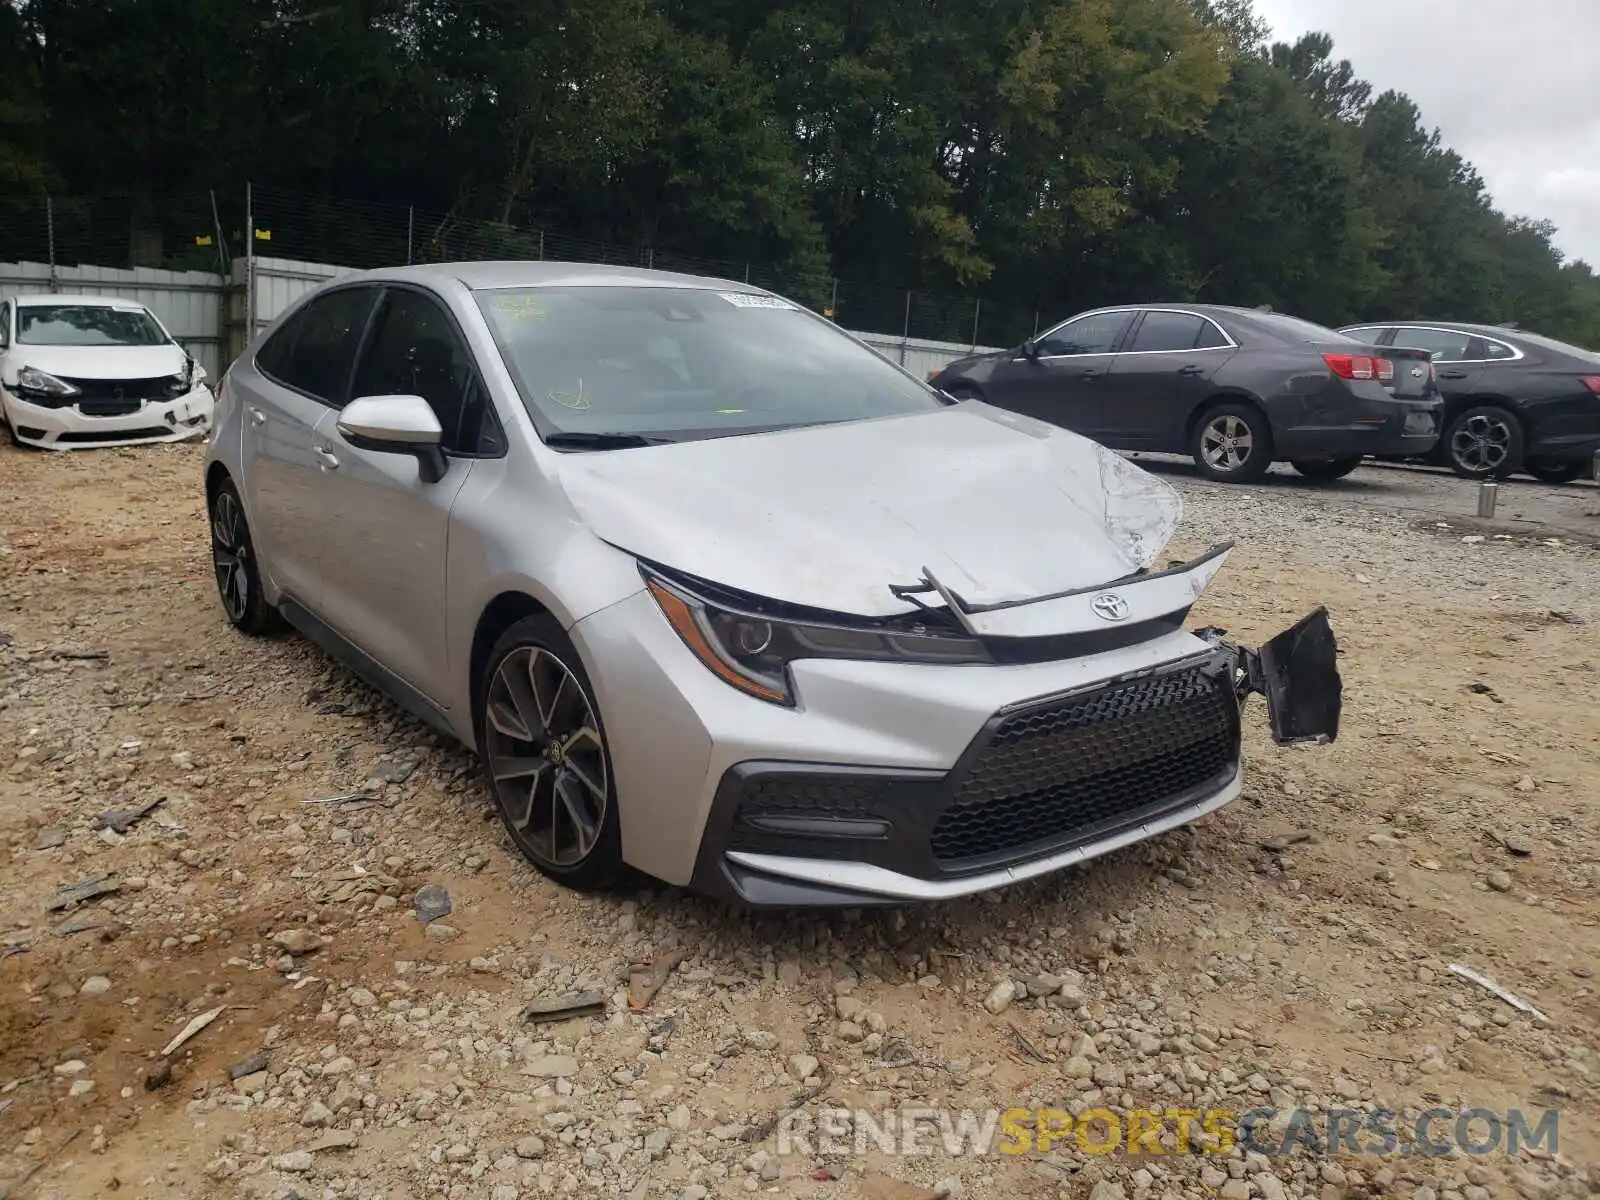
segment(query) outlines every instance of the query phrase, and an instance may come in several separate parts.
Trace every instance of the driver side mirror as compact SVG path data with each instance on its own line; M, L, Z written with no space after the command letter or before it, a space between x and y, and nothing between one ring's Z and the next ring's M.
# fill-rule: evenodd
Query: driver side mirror
M417 458L422 481L432 484L443 478L448 464L441 446L443 430L432 408L422 397L414 395L365 396L351 401L340 413L336 426L344 440L355 447L383 453L411 454Z
M1023 343L1021 349L1023 356L1030 360L1037 360L1039 356L1039 348L1037 343L1034 339L1030 338Z

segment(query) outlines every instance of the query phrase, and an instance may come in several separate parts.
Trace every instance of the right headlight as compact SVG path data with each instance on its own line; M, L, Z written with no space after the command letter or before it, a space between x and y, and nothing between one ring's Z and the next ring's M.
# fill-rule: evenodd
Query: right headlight
M993 661L981 642L969 637L929 631L791 621L720 606L642 566L647 586L666 619L693 653L717 676L745 693L770 702L791 706L796 702L787 665L801 659L826 658L932 664L983 663Z
M55 397L71 396L77 393L80 389L52 375L31 366L23 366L18 370L17 385L19 391Z

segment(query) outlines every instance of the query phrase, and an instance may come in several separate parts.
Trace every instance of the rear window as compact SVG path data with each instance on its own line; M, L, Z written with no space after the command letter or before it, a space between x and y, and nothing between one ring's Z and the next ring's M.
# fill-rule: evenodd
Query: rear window
M562 432L631 434L676 440L914 413L945 407L938 394L823 319L786 300L765 294L669 287L565 286L482 291L475 296L522 398L536 419Z
M1589 362L1600 363L1600 352L1584 348L1540 335L1518 331L1515 335L1516 339L1527 346L1576 357Z
M1330 328L1287 315L1274 313L1251 313L1248 319L1270 333L1289 341L1321 343L1326 342L1362 344L1355 339Z
M167 344L170 340L148 311L138 306L117 307L106 305L61 304L57 305L19 305L17 316L17 342L28 345L92 347L125 346L154 346Z

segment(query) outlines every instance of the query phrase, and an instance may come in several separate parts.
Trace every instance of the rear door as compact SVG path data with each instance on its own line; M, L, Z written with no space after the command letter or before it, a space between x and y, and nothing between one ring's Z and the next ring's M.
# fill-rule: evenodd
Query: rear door
M277 587L306 607L316 612L321 596L317 556L322 525L336 518L326 496L326 463L315 450L315 429L329 412L343 404L357 348L377 294L372 286L350 286L323 293L300 308L263 343L253 362L233 372L231 381L243 410L242 458L246 508L257 553Z
M1215 373L1238 350L1232 339L1213 319L1193 312L1171 309L1143 309L1122 350L1114 356L1106 389L1111 400L1107 406L1105 444L1129 450L1180 451L1184 448L1188 416L1211 392Z
M1036 339L1037 356L1031 359L1021 354L995 372L988 389L991 399L998 405L1099 440L1108 430L1110 398L1106 389L1113 355L1132 322L1134 310L1107 310L1074 317Z

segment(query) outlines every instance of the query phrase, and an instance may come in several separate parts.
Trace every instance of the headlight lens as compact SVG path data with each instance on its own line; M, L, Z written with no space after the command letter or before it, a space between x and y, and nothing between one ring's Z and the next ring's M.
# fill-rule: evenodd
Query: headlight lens
M723 608L645 569L645 580L660 609L685 643L715 675L742 691L769 702L793 706L795 699L788 664L809 657L917 663L971 663L992 661L983 644L975 639L938 633L784 621Z
M18 373L18 388L23 391L53 396L68 396L76 394L79 389L49 374L30 366L23 366Z

